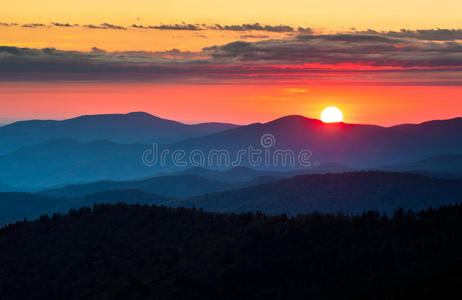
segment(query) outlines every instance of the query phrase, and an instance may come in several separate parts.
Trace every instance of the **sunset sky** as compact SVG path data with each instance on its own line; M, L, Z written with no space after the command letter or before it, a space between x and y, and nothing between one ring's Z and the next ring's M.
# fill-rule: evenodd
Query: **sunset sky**
M267 121L284 115L297 114L318 118L324 106L338 106L343 112L345 122L390 125L462 116L462 2L453 0L433 1L368 1L364 0L342 1L259 1L194 1L178 0L173 2L145 0L123 1L61 1L3 0L1 4L0 27L0 123L32 118L59 119L85 114L144 111L163 117L191 123L207 121L222 121L242 124Z

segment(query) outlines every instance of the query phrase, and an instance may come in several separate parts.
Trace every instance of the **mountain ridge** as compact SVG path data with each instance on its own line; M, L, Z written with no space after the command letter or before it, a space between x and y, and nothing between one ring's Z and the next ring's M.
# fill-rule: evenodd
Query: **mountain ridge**
M462 202L462 179L442 179L407 173L395 173L375 171L316 175L302 175L269 183L257 182L253 185L232 190L214 192L182 199L150 193L129 187L124 190L112 190L70 198L56 197L24 193L0 193L0 220L12 221L32 217L39 217L41 213L64 212L72 208L77 209L83 206L90 206L94 203L116 203L120 202L161 205L171 207L201 208L206 211L223 213L262 212L268 215L286 214L290 216L295 216L300 213L310 213L315 212L359 215L371 210L389 214L398 208L418 210L460 203Z
M316 211L324 213L334 213L359 214L371 210L376 210L382 213L392 213L394 209L399 208L417 210L462 202L462 179L446 179L430 177L420 174L373 171L362 171L357 172L317 175L301 175L275 182L247 187L236 190L217 192L185 199L172 200L168 205L175 207L200 207L207 211L225 213L239 213L253 211L260 211L266 214L273 215L285 213L292 216L302 213L310 213Z
M0 127L0 147L1 153L6 153L24 146L36 144L49 139L60 138L72 138L79 141L86 142L99 139L106 139L120 143L133 143L146 141L153 142L171 142L181 140L187 138L207 135L215 132L238 127L239 125L227 123L202 123L191 125L186 124L176 121L165 119L143 112L134 112L125 114L111 114L85 115L63 120L32 120L20 121L5 125Z
M211 170L199 167L189 169L172 173L161 174L151 177L134 180L120 181L113 181L105 180L81 184L75 184L48 189L37 192L38 194L59 197L76 197L97 192L109 191L115 189L119 190L129 188L135 188L148 192L171 197L189 197L218 191L235 189L258 184L277 181L286 178L307 174L319 174L339 172L347 172L353 170L348 167L330 164L316 168L304 169L289 171L261 171L243 167L237 167L223 171Z
M265 123L259 123L219 132L203 137L189 139L168 145L171 150L175 148L191 150L196 149L207 151L211 149L226 149L235 153L240 149L246 149L250 145L259 146L261 137L266 134L271 134L274 139L273 149L289 149L296 151L306 149L311 151L313 160L321 163L334 162L357 168L377 167L381 165L403 163L447 152L462 152L462 118L443 120L436 123L430 122L423 125L412 125L412 129L406 129L399 127L383 127L375 125L350 124L346 123L325 123L321 121L300 116L287 116Z
M290 171L330 163L335 163L355 169L369 169L418 161L442 153L462 153L462 118L431 122L426 122L424 127L420 125L411 125L410 129L399 127L390 128L373 125L362 125L342 123L327 123L301 116L287 116L265 123L257 123L228 129L198 137L190 137L174 143L158 144L159 153L164 150L171 154L164 165L147 166L142 159L144 153L154 150L154 145L146 143L118 143L108 139L93 139L83 142L71 137L62 137L55 139L49 139L33 145L22 147L0 157L0 181L13 187L24 186L35 188L49 188L55 186L106 180L129 180L151 176L161 173L173 173L194 165L188 159L193 150L201 151L206 156L214 150L225 150L229 154L230 162L236 161L238 151L248 150L250 146L273 153L277 150L290 151L294 154L294 165L288 165L274 159L268 164L253 165L249 161L249 155L241 157L241 162L236 166L249 167L262 171ZM172 152L183 149L186 166L180 166L172 161ZM201 165L208 169L225 170L237 165L221 165L204 159L208 164ZM310 154L308 165L302 165L295 155L307 150ZM265 135L271 139L269 147L261 144L261 138ZM133 117L151 117L143 113L134 113ZM108 131L115 132L116 128L108 127ZM446 173L445 170L435 170L439 173ZM28 137L14 134L22 139ZM8 141L0 139L0 144Z
M252 181L246 182L222 182L199 176L188 174L182 175L172 175L153 177L148 179L132 181L102 181L80 185L75 185L38 192L41 195L57 197L69 197L71 198L80 197L98 192L105 192L113 190L138 189L142 191L175 198L180 197L188 197L224 190L236 189L250 185L252 185Z
M462 174L462 153L443 153L437 155L426 158L418 161L395 165L391 165L378 168L378 169L386 171L422 171L438 173L451 173Z

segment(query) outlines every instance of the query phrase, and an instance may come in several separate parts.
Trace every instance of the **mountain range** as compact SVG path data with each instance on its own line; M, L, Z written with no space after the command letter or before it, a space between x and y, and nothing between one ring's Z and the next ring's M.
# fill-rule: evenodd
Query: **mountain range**
M266 214L273 215L285 213L292 216L302 213L311 213L315 211L326 213L334 213L359 214L372 210L389 214L399 207L406 209L419 210L451 204L460 203L462 199L462 179L442 179L413 174L368 171L336 174L312 175L302 175L280 181L263 184L235 190L218 192L185 199L178 199L170 201L167 205L175 207L200 207L207 211L225 213L239 213L253 211L259 211Z
M139 144L120 144L105 140L98 140L84 143L68 138L60 138L46 141L36 145L23 147L8 154L0 156L0 182L16 187L32 187L36 188L84 182L89 182L107 179L117 180L122 179L133 179L153 175L156 171L144 165L141 161L141 155L147 146Z
M271 160L269 164L262 161L256 165L250 163L248 153L243 156L237 167L245 167L270 173L257 176L239 172L239 168L234 169L235 175L217 174L195 174L213 180L217 176L228 182L244 182L260 176L285 177L271 172L294 171L301 169L310 169L312 173L339 172L366 169L373 169L397 171L417 171L423 174L440 173L439 177L459 177L462 151L462 118L433 121L417 124L408 124L390 127L341 123L324 123L318 120L299 116L287 116L264 124L258 123L242 126L219 123L207 123L196 125L188 125L160 118L144 113L131 113L124 115L107 115L87 116L61 121L26 121L0 127L0 144L4 145L0 159L0 182L17 189L32 190L53 188L73 184L81 184L99 181L131 181L166 174L175 174L194 167L188 159L193 152L202 151L205 159L202 168L217 171L232 169L235 165L222 165L217 162L210 164L206 156L215 151L225 150L231 162L235 161L239 152L253 147L263 153L268 153ZM152 141L157 141L158 155L164 151L168 154L165 164L149 165L142 160L146 151L153 151ZM280 150L294 153L294 164L285 164L273 154ZM183 150L185 166L172 163L172 155L177 150ZM308 164L300 164L297 155L305 149L310 154ZM264 135L271 138L269 145L261 145ZM331 170L325 170L325 166L331 166Z
M57 197L78 197L86 195L114 190L136 189L155 194L171 197L189 197L219 191L236 189L277 180L280 178L266 177L260 177L244 182L223 182L209 179L195 175L184 175L180 175L160 176L142 180L132 181L101 181L87 184L70 186L42 191L38 194Z
M386 127L367 125L340 123L324 123L320 120L307 118L302 116L288 116L263 124L253 124L220 132L204 137L195 138L168 145L167 149L183 149L187 152L196 149L206 152L212 149L226 149L235 155L239 149L246 149L251 145L262 148L259 141L263 135L271 134L274 138L274 146L270 150L283 149L289 149L297 153L305 149L313 153L310 159L311 163L330 163L334 162L356 168L377 167L383 165L408 163L444 153L462 153L462 118L426 122L421 124ZM263 165L259 168L268 168Z
M227 182L250 181L259 178L274 178L279 179L297 176L297 175L312 174L337 173L348 172L353 171L353 169L343 165L332 163L328 163L314 167L285 171L260 170L244 167L235 167L224 171L207 169L199 167L196 167L172 173L172 175L184 175L188 174L200 176L211 180L215 180Z
M0 127L0 153L4 154L20 148L24 146L37 144L52 139L56 139L66 137L82 142L86 142L103 139L112 141L118 143L150 143L154 142L161 143L172 142L188 138L202 136L232 128L238 127L237 125L224 123L205 123L189 125L174 121L161 118L142 112L134 112L126 114L87 115L61 121L51 120L33 120L16 122L2 127Z
M146 192L153 193L170 197L189 197L224 190L229 190L276 181L298 175L309 174L320 174L336 172L344 172L351 171L349 168L338 165L325 165L318 168L296 170L292 171L263 171L255 170L243 167L238 167L224 171L210 170L198 167L168 174L161 174L157 176L140 180L122 181L100 181L78 185L73 185L50 189L39 192L38 194L57 197L77 197L95 193L113 190L138 189Z
M322 212L331 213L361 214L371 210L389 214L398 208L419 210L462 202L462 179L440 179L415 174L370 171L334 174L312 175L303 175L266 183L262 181L246 187L230 190L205 193L201 195L181 199L158 195L137 189L127 185L124 190L108 190L103 188L124 188L124 186L109 185L101 187L94 185L67 188L68 195L64 197L66 190L47 191L43 195L23 193L0 193L0 224L11 222L25 218L36 218L43 214L63 213L72 208L77 209L83 206L91 206L95 203L116 203L120 202L179 207L201 208L206 211L223 213L260 212L271 215L286 214L292 216L302 213ZM163 181L166 185L165 189L175 189L175 180L168 184L168 177L162 177L158 183L158 189ZM222 183L224 186L216 186L217 182L211 182L211 188L231 188L232 184ZM180 190L189 184L194 186L193 182L184 182ZM86 194L99 189L100 193ZM208 180L194 178L202 183ZM142 188L153 188L148 185Z
M385 166L380 168L380 170L389 171L395 171L399 172L406 171L423 171L437 173L445 173L462 174L462 154L442 154L434 156L419 161L402 164Z

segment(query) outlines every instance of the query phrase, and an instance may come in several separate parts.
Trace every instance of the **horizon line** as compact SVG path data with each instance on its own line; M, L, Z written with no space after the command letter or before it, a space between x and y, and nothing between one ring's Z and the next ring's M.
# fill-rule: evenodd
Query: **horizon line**
M242 127L257 124L265 124L289 117L301 117L305 119L314 120L321 122L327 125L330 124L345 124L352 125L375 126L386 128L390 128L405 125L421 125L429 122L438 121L448 121L462 118L462 116L444 119L433 119L427 120L417 123L399 123L392 125L386 126L370 123L340 122L326 123L319 119L300 114L295 114L283 115L267 121L258 121L245 124L238 124L233 122L207 121L201 121L197 122L188 120L178 120L160 116L144 111L132 111L124 113L123 112L117 113L106 113L84 114L66 118L60 119L34 118L28 119L0 118L0 128L17 123L32 121L52 121L61 122L84 117L108 116L112 115L117 116L126 116L136 114L143 114L148 115L151 117L158 118L163 120L177 122L186 125L214 124L228 124Z

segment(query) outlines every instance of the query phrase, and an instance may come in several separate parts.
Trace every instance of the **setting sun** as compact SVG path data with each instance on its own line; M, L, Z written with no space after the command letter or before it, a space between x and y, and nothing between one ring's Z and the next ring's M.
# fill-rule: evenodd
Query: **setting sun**
M321 114L321 120L326 123L339 122L341 122L343 119L343 115L341 111L336 107L328 107L324 109Z

